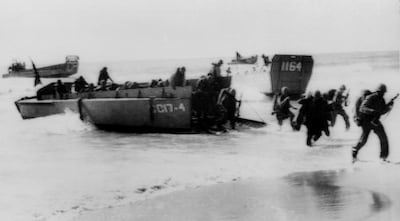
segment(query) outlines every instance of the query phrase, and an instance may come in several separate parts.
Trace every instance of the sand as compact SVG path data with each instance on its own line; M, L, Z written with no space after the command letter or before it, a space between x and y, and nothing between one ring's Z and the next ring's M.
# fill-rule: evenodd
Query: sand
M400 190L395 188L388 188L397 184L395 178L391 179L387 177L398 169L398 165L382 165L378 162L358 163L348 168L339 170L304 172L293 173L279 179L259 179L233 180L232 182L197 188L176 192L116 208L107 208L97 211L88 212L74 219L75 221L114 220L122 221L129 220L243 220L396 220L400 217L399 202ZM376 175L371 177L371 173Z

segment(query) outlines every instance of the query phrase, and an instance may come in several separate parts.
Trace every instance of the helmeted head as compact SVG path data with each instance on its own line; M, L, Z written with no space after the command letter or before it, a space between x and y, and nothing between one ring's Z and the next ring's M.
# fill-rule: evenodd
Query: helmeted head
M285 95L288 94L288 88L286 87L282 87L281 90L281 94Z
M236 90L232 88L229 88L229 92L234 98L236 95Z
M314 97L317 98L321 98L321 92L318 90L316 90L314 94Z
M345 85L341 85L339 89L341 91L345 91L346 90L346 86Z
M377 88L376 92L383 95L384 94L387 92L387 88L385 84L380 84Z

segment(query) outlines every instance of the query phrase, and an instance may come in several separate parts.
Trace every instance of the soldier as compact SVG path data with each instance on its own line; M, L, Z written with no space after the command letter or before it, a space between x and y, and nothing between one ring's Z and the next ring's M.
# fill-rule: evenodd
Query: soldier
M75 87L75 91L79 93L84 91L89 84L86 81L81 75L78 79L76 79L74 83Z
M286 87L282 87L281 89L281 93L278 94L275 99L273 109L273 113L271 114L276 114L276 117L278 121L278 123L281 127L283 120L284 120L288 118L290 119L291 125L294 129L294 122L293 124L294 115L290 110L290 108L294 108L290 103L290 98L288 92L288 88Z
M295 123L295 130L300 130L301 126L301 125L305 123L305 116L309 109L313 100L313 97L312 92L308 92L304 97L298 100L298 102L301 106L298 112L298 114Z
M223 61L221 60L220 59L218 63L212 63L213 66L210 72L212 73L215 78L221 77L221 66L223 65Z
M262 56L264 63L265 66L268 66L271 62L269 59L269 57L264 55L264 53Z
M316 141L321 137L322 133L324 130L327 136L329 135L329 130L327 133L326 129L328 125L327 117L326 116L329 109L328 105L325 99L323 99L321 93L317 90L314 95L313 99L308 105L308 107L305 114L305 124L307 128L307 137L306 144L309 146L313 145L312 144L312 140Z
M380 143L381 150L380 154L380 158L385 162L389 154L389 149L387 136L383 126L379 119L381 115L382 115L390 111L393 105L393 101L396 97L391 100L390 102L386 103L384 99L384 95L387 90L386 85L380 84L376 92L366 97L359 107L359 111L360 125L362 129L362 133L358 143L352 148L352 152L353 162L355 162L359 151L366 143L371 130L378 136Z
M218 104L221 104L226 110L224 121L225 122L229 121L232 129L235 129L236 117L236 105L238 102L236 99L236 92L234 89L230 88L224 88L226 89L222 89L219 95L218 100Z
M185 82L185 76L186 68L184 67L178 67L176 71L171 77L170 82L171 87L175 89L177 87L179 87L184 86Z
M58 92L58 96L60 99L64 99L67 93L68 93L68 89L67 88L63 83L61 80L57 80L56 89L57 94Z
M98 85L100 85L104 87L106 86L107 80L110 80L112 83L113 81L109 75L107 69L107 67L105 67L100 71L98 81Z
M336 120L336 118L338 114L342 116L345 122L346 128L347 129L351 128L350 127L349 117L348 116L343 107L344 106L342 105L347 106L347 99L349 95L350 94L344 95L344 93L346 89L345 85L343 85L339 88L338 92L337 90L333 99L332 108L333 109L332 114L331 124L332 128L335 124Z

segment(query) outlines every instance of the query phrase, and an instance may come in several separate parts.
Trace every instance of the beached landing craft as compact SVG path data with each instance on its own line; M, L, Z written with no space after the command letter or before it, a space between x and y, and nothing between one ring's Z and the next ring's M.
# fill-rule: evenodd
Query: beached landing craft
M265 95L271 95L278 94L282 87L287 87L289 91L293 98L298 97L305 93L312 74L313 64L314 62L312 56L306 55L275 55L272 60L270 75L271 83L271 92L266 92Z
M59 64L43 67L37 68L38 73L41 78L54 78L67 77L76 73L77 73L79 64L79 56L66 56L66 60L64 64ZM34 78L35 74L34 69L26 69L25 63L18 62L14 62L8 69L8 73L2 75L3 78L12 77L27 77Z
M41 117L63 113L67 110L74 112L79 113L81 119L89 122L102 129L138 131L164 131L168 132L177 131L195 131L213 127L221 120L221 116L210 114L199 115L198 107L204 110L207 103L210 99L203 96L199 99L194 99L197 90L196 85L197 79L186 80L186 85L179 87L161 86L149 87L149 84L135 84L135 87L126 88L121 85L114 87L119 89L110 90L88 91L77 93L67 93L60 96L56 91L56 85L52 83L37 91L37 96L27 98L23 98L15 102L17 108L23 119ZM225 88L230 87L231 81L231 77L219 77L217 79L220 84L221 88ZM72 83L63 84L71 91ZM257 123L250 120L249 123ZM244 119L237 119L243 122ZM264 123L260 121L258 125Z

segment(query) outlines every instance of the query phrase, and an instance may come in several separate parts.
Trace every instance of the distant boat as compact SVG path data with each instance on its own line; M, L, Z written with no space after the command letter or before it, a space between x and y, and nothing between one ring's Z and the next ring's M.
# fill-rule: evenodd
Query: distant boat
M58 78L67 77L76 73L77 73L79 64L79 56L67 56L65 63L42 67L37 68L40 78ZM33 69L25 69L25 63L19 62L14 62L8 69L8 73L2 75L3 78L14 77L20 77L35 78L35 74Z
M236 53L236 59L234 59L229 63L227 64L255 64L257 62L258 56L256 55L249 57L242 57L237 51Z

